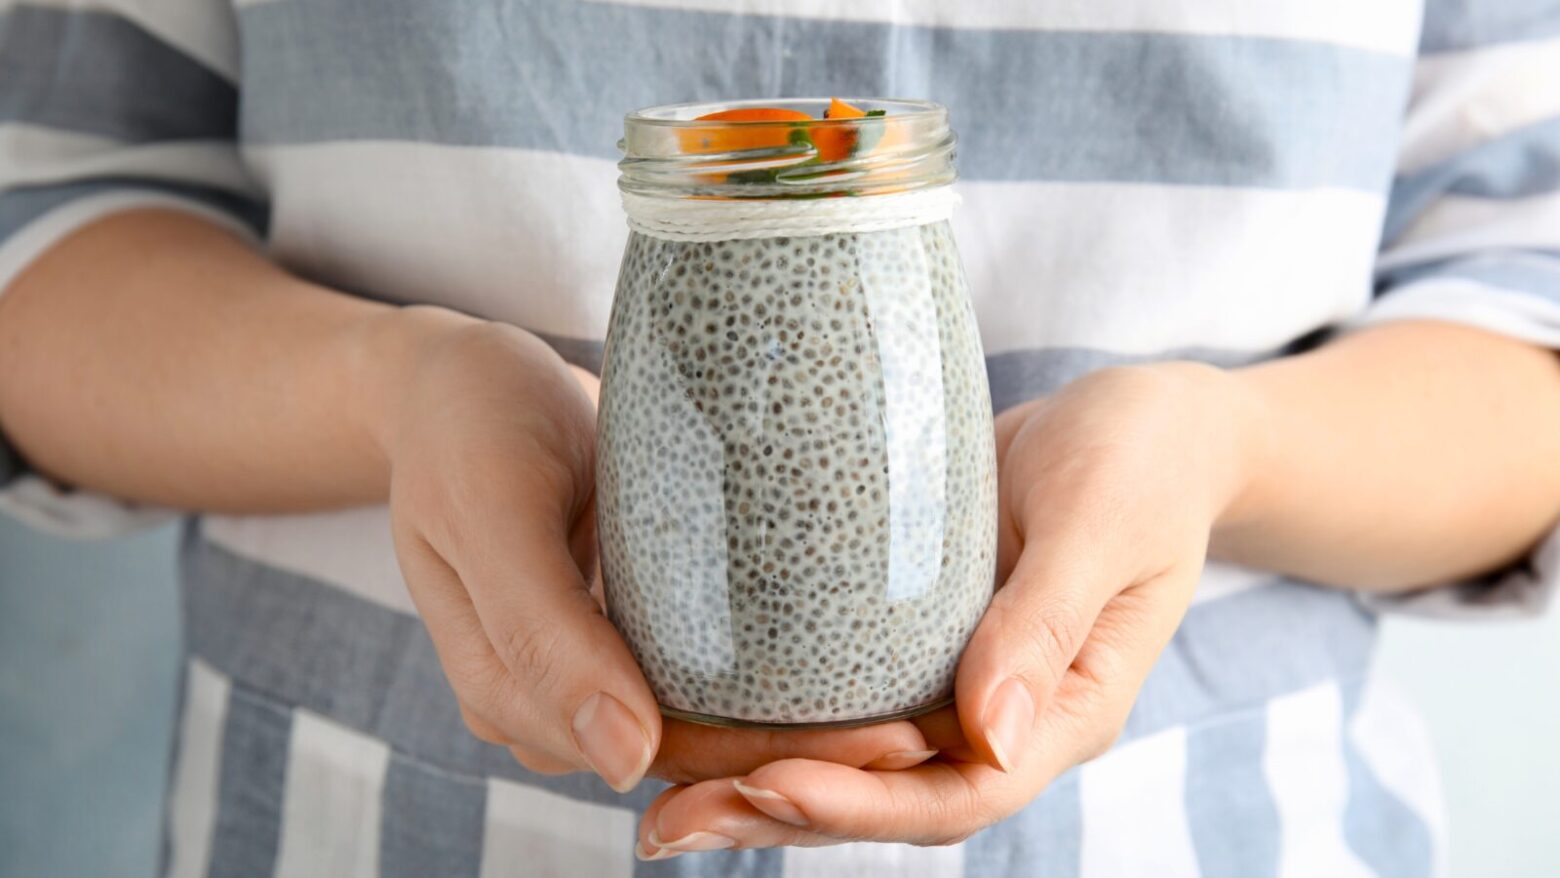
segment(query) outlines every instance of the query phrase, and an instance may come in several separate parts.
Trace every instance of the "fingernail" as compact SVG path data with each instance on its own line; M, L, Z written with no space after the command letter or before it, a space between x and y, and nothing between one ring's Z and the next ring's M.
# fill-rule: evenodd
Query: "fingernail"
M1013 772L1018 757L1022 755L1035 720L1035 704L1023 681L1015 677L1007 680L994 693L983 718L987 744L996 759L998 768L1005 772Z
M577 746L583 758L598 775L617 792L626 793L642 779L649 766L653 754L648 737L634 715L620 701L602 691L593 694L577 709L571 724Z
M939 750L929 749L927 750L899 751L886 754L869 763L865 767L871 770L894 771L906 769L922 763L938 754Z
M737 842L731 838L714 832L694 832L680 838L669 841L661 841L654 830L650 834L650 843L659 847L672 849L679 853L688 852L700 852L727 849L735 846Z
M737 780L734 784L737 791L755 807L770 817L794 826L803 827L808 825L807 818L796 805L780 793L770 790L746 785Z
M639 860L648 862L666 859L677 856L681 852L662 848L653 849L641 842L636 842L635 849L635 855Z

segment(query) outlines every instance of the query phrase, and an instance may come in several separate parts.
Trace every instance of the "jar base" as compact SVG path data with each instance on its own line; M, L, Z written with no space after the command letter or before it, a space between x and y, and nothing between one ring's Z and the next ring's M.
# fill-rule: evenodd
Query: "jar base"
M801 731L811 730L852 728L917 717L953 704L955 700L951 696L930 703L867 717L839 720L796 723L756 721L697 713L658 705L663 716L702 725L724 728Z

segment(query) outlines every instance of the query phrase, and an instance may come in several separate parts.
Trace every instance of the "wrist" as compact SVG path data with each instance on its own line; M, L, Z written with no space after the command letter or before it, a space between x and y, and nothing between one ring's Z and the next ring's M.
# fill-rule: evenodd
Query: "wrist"
M440 307L416 305L380 311L355 327L348 357L353 393L348 403L351 416L365 445L385 472L387 485L391 451L402 416L402 406L419 368L431 350L460 331L481 324L479 319Z
M1192 458L1200 461L1208 488L1206 509L1213 535L1240 526L1256 515L1259 501L1259 480L1268 443L1261 399L1242 373L1196 362L1172 362L1145 366L1176 383L1176 397L1185 408L1191 427L1185 434L1193 439Z
M1205 388L1211 401L1218 452L1222 460L1223 479L1212 522L1211 545L1213 553L1218 555L1220 545L1228 541L1231 534L1241 531L1260 519L1262 513L1264 476L1271 471L1272 419L1265 398L1243 370L1210 369L1216 376L1209 380Z
M363 328L355 360L362 390L354 404L361 430L387 481L391 468L439 446L447 449L468 440L474 431L496 431L510 439L525 437L527 455L540 454L557 462L578 483L592 470L595 376L569 366L551 347L531 332L501 322L484 320L434 306L412 306L392 310Z

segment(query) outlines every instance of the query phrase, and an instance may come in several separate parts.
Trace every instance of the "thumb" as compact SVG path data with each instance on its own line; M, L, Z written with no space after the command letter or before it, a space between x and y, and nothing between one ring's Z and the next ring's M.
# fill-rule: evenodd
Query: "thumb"
M527 732L522 740L533 748L565 757L574 751L613 788L625 792L643 777L659 744L661 725L657 704L626 644L600 609L569 552L565 537L523 519L510 519L513 552L502 539L492 555L471 559L467 583L481 623L514 682L511 705Z
M1015 772L1032 742L1037 722L1087 639L1097 617L1114 592L1104 566L1076 560L1098 555L1057 545L1037 546L1032 542L1020 556L1011 576L996 594L966 648L958 668L955 687L960 724L971 747L984 760L1006 772Z

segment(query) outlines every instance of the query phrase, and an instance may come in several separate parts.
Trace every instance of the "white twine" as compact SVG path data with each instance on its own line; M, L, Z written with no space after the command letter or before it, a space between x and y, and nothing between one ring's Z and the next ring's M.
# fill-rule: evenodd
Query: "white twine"
M721 200L647 196L624 191L621 195L630 228L636 232L672 241L699 242L881 231L949 220L959 199L949 186L939 186L931 189L883 195L806 199L748 200Z

